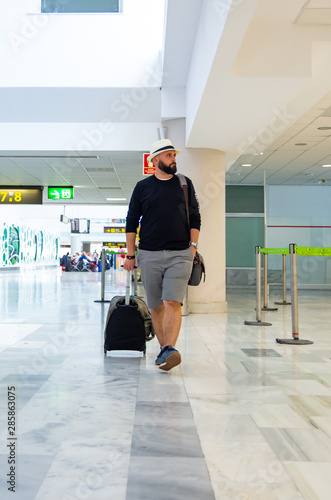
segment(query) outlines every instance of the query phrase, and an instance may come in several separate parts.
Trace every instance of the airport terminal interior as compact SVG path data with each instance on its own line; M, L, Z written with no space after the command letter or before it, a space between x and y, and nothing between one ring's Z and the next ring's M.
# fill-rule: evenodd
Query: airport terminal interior
M0 498L21 500L329 500L331 488L331 204L331 0L44 0L18 0L7 4L0 17L0 247ZM125 294L127 273L122 267L126 253L125 229L128 206L136 183L155 174L147 158L154 142L169 139L177 151L177 170L192 180L200 206L202 222L198 245L206 266L206 279L197 286L188 286L177 345L183 362L166 372L154 364L160 347L156 338L146 341L146 353L128 350L104 352L104 335L110 299ZM63 256L87 254L94 264L66 266ZM139 268L131 289L131 295L147 299Z

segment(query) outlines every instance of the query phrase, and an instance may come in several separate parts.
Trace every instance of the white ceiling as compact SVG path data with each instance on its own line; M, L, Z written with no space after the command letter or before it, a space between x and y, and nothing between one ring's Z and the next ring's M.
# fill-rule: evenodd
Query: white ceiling
M203 2L203 0L181 0L181 2L171 1L167 3L164 34L163 71L158 75L158 67L148 66L142 61L147 76L146 83L143 87L72 87L0 86L0 122L11 123L103 123L124 122L137 123L161 123L161 91L160 86L181 88L185 87L195 35ZM143 153L148 151L37 151L5 151L0 149L0 185L9 185L74 186L74 200L66 200L66 204L127 204L137 181L143 178ZM154 4L140 29L148 31L152 18L155 23ZM123 59L118 67L111 64L112 73L129 70ZM63 201L47 200L46 188L43 197L43 203L60 204ZM155 30L150 32L149 43L152 47L155 38ZM133 32L133 40L128 40L127 44L135 45L135 40L139 33ZM125 201L108 201L107 198L125 198ZM53 30L55 20L51 19L48 23ZM126 117L126 108L131 112Z
M322 165L331 164L331 92L320 101L282 134L264 150L262 141L260 149L256 146L248 153L241 155L228 171L226 175L226 181L230 184L263 184L265 171L268 184L305 185L331 184L331 168L322 167ZM327 130L320 129L329 126Z
M155 77L150 77L148 85L123 87L89 84L61 86L40 85L9 85L10 65L4 80L0 79L0 122L9 124L32 123L99 123L105 120L124 124L128 122L144 125L163 122L163 90L185 89L191 75L192 53L210 49L204 45L208 32L206 9L210 11L217 26L224 15L224 28L215 46L215 54L210 57L211 65L187 138L187 147L220 149L226 153L226 182L233 184L263 184L265 173L269 184L331 184L331 169L323 168L322 164L331 163L331 130L319 130L319 127L331 127L331 68L329 63L331 56L331 0L253 0L234 2L229 12L224 14L228 2L220 0L167 0L161 72ZM126 205L137 181L142 178L142 151L68 151L24 150L8 151L0 146L0 185L43 185L75 186L75 204L109 204L108 198L126 198ZM52 19L48 27L29 42L29 48L56 34L56 21ZM118 67L112 66L107 76L131 68L123 59ZM19 54L10 53L15 65L25 58L23 48ZM130 109L130 116L126 117L120 106L124 101ZM88 60L84 60L86 76L90 74ZM190 107L186 99L186 113L192 112ZM126 32L127 43L133 45L135 41L129 39ZM146 71L154 76L154 66ZM146 26L153 21L147 14ZM94 52L90 43L89 56ZM280 113L284 113L285 119L278 118ZM21 28L18 20L16 32ZM148 43L153 44L152 35Z
M128 203L134 186L143 176L143 152L133 152L113 151L107 155L103 152L81 152L72 157L70 152L50 152L6 152L6 156L0 158L0 185L19 186L74 186L74 200L66 200L65 204L108 204L119 205ZM63 204L63 201L47 200L47 192L45 188L43 196L43 202L53 204ZM124 201L108 201L107 198L124 198Z

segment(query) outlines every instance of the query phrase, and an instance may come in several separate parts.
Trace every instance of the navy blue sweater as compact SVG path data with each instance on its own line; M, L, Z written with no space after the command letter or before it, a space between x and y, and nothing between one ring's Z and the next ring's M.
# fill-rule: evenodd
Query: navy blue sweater
M188 247L190 239L190 234L188 228L184 192L176 175L168 180L159 180L153 175L143 180L138 182L134 190L130 202L126 222L126 232L136 232L140 222L140 239L139 248L152 251L163 250L181 250ZM190 227L200 230L201 221L198 202L192 182L188 177L187 179L188 186L190 217Z

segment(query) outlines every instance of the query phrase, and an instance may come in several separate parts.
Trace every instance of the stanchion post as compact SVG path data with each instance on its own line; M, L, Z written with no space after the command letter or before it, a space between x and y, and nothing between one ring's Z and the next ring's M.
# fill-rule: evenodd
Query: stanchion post
M277 308L269 308L268 305L268 256L265 252L264 255L264 274L263 278L264 286L264 304L262 310L265 311L276 311L279 309Z
M267 254L263 254L263 258L264 264L263 268L264 270L263 280L264 286L263 288L264 302L263 308L267 308L268 306L268 289L267 291L268 286L268 282L267 278L268 272L268 256Z
M291 282L291 299L292 305L291 309L292 317L292 335L294 339L299 339L298 311L298 307L297 284L297 263L295 245L290 243L289 247L290 251L290 260Z
M261 295L262 291L261 290L261 255L259 250L262 247L256 246L255 251L256 249L256 320L257 322L261 322L261 310L262 306Z
M257 326L271 326L271 323L261 321L261 303L262 305L261 296L261 261L260 246L255 246L256 260L256 322L244 321L244 325Z
M101 255L101 300L95 300L94 302L106 303L111 301L104 299L105 281L105 250L103 247Z
M313 344L313 341L299 339L298 311L298 306L297 283L297 275L296 244L289 244L290 260L291 287L291 299L292 333L292 339L276 339L277 343L287 344L302 345Z
M105 281L105 250L103 247L102 251L101 268L102 268L101 285L101 300L104 300Z
M286 297L286 254L282 254L282 266L283 284L283 301L281 302L275 301L274 303L278 305L291 305L291 302L287 302Z
M283 269L283 303L286 304L286 254L283 254L282 256L283 266L282 265Z

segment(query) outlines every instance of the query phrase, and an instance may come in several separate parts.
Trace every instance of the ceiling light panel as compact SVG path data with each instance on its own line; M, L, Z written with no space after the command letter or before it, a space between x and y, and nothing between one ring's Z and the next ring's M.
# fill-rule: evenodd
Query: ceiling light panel
M99 186L106 185L104 186L114 185L112 186L117 186L119 185L118 180L118 178L115 172L113 171L106 172L102 171L96 171L98 172L92 171L87 171L87 173L95 183Z
M56 169L60 169L65 171L67 170L69 171L75 168L82 168L79 162L76 158L68 158L70 157L63 158L59 158L53 159L55 158L46 159L44 156L43 158L47 163L49 165Z
M117 189L100 189L100 193L105 197L124 197L123 192L121 188Z
M98 159L94 159L90 158L82 159L80 161L81 165L85 168L112 168L112 164L109 158L110 157L99 157Z
M84 167L86 172L91 173L109 173L114 172L114 168L112 167Z

